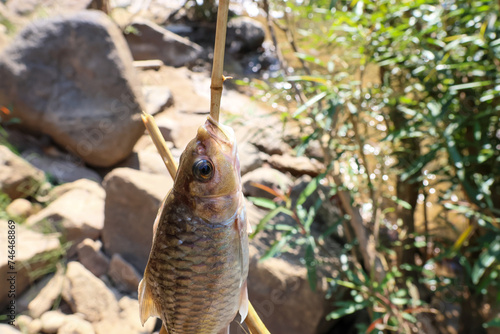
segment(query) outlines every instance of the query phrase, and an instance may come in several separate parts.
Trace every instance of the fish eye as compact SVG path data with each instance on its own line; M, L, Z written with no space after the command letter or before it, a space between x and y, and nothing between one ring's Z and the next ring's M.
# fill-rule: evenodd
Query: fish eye
M205 159L201 159L201 160L196 161L193 166L193 173L197 180L203 182L205 182L211 179L214 173L214 169L213 165L211 161Z

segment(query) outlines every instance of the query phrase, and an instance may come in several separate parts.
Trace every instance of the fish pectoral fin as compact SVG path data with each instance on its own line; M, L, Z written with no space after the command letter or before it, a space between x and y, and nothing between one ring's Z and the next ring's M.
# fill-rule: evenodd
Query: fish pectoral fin
M138 291L138 296L140 312L140 319L143 326L149 317L155 316L160 318L160 314L152 297L151 291L145 279L146 275L139 284Z
M247 282L245 279L245 281L241 288L240 293L239 313L241 318L240 323L244 323L243 322L246 318L248 314L249 305L248 292L247 286Z
M230 326L228 326L220 331L219 332L218 334L229 334L230 332Z

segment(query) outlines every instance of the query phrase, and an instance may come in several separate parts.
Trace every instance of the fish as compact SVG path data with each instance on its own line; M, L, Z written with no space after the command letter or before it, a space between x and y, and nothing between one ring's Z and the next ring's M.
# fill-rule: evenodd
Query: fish
M248 302L247 281L249 261L248 256L248 236L249 228L241 183L240 167L234 131L228 126L221 124L209 116L207 120L198 130L195 138L189 142L181 156L173 187L163 201L155 220L153 241L147 265L138 289L140 317L142 324L150 317L159 317L163 323L162 331L171 334L228 334L230 324L239 312L242 323L248 314Z

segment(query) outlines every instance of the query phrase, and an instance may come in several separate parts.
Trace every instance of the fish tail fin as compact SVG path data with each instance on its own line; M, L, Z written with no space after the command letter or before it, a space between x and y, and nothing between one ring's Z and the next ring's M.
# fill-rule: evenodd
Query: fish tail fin
M247 282L245 279L245 281L241 288L240 295L239 313L241 318L240 323L244 323L243 322L246 318L248 314L249 305L248 295Z
M153 316L160 317L160 314L152 297L152 293L146 280L146 273L144 277L139 284L138 290L138 294L140 313L140 319L143 326L149 317Z

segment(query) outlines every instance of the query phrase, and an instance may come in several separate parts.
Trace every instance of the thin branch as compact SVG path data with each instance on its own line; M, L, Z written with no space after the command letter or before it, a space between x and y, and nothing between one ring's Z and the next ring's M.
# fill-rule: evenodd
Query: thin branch
M223 82L225 79L223 75L224 54L225 48L226 35L228 15L229 0L220 0L217 18L216 35L215 40L213 64L211 82L211 94L210 115L215 121L219 121L220 108L220 104L223 86Z
M249 329L252 334L270 334L270 333L265 326L259 317L251 303L249 301L249 306L248 315L245 320L245 322Z
M175 181L175 177L177 170L178 166L166 144L166 143L153 117L149 114L144 111L141 117L145 126L149 133L170 175Z

